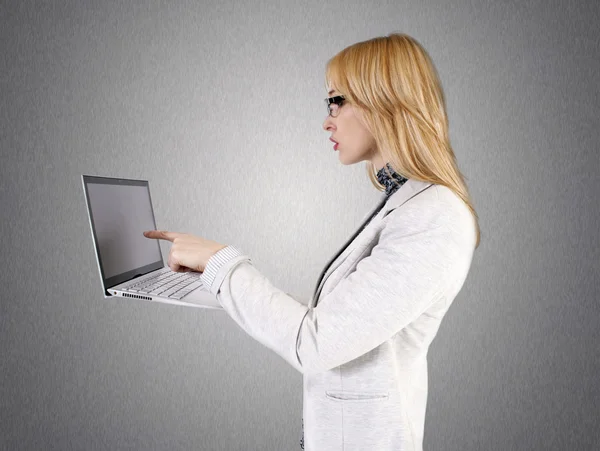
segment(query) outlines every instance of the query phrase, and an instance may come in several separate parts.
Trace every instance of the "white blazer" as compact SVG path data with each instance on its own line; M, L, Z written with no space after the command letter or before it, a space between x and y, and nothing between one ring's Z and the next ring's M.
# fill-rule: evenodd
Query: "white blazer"
M384 206L362 231L342 247L342 253L329 264L311 300L305 305L275 286L253 266L250 258L229 245L210 259L202 276L203 282L218 299L223 308L240 327L252 337L278 354L302 374L304 383L303 410L304 445L306 451L422 451L428 386L427 352L445 313L462 287L470 268L476 240L476 226L473 216L462 200L446 187L410 179L386 200Z

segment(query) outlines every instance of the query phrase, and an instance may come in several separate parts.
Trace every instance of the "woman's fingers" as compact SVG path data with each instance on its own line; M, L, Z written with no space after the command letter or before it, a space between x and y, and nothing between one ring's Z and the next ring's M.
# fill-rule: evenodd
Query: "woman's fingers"
M164 231L154 230L150 230L152 231L147 231L143 232L144 236L148 238L155 239L162 239L167 240L173 242L175 238L176 238L182 235L181 233Z
M150 230L143 233L144 236L151 239L164 239L172 242L168 260L168 265L172 271L179 272L188 272L192 271L203 272L210 258L218 251L226 247L225 245L189 234L156 230Z

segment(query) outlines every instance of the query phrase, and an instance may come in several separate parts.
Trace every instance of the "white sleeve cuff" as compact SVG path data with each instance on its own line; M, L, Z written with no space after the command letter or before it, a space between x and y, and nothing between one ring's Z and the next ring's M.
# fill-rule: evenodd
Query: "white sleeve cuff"
M208 291L214 292L212 286L219 271L223 266L234 259L239 260L239 257L244 257L250 261L249 257L245 257L240 250L232 246L227 246L216 253L210 258L201 277L202 282ZM222 281L223 280L219 280L219 286Z

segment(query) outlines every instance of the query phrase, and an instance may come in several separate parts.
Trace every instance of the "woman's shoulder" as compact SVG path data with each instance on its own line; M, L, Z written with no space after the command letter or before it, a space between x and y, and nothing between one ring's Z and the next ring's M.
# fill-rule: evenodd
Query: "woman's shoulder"
M476 220L471 210L461 197L448 187L435 184L431 187L435 189L439 204L438 208L445 212L445 223L448 228L452 230L457 239L462 238L465 243L474 246L476 238Z
M451 189L443 185L432 184L401 205L390 215L390 222L395 223L396 226L420 229L443 227L454 235L461 235L469 241L475 234L475 222L471 211L463 200Z

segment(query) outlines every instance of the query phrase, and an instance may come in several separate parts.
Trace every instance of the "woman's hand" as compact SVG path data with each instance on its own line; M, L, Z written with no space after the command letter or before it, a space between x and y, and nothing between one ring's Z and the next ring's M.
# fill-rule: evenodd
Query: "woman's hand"
M188 234L164 231L153 230L144 232L145 237L153 239L164 239L172 242L168 260L168 265L172 271L181 272L187 272L191 271L204 272L208 260L217 252L227 246L208 240Z

